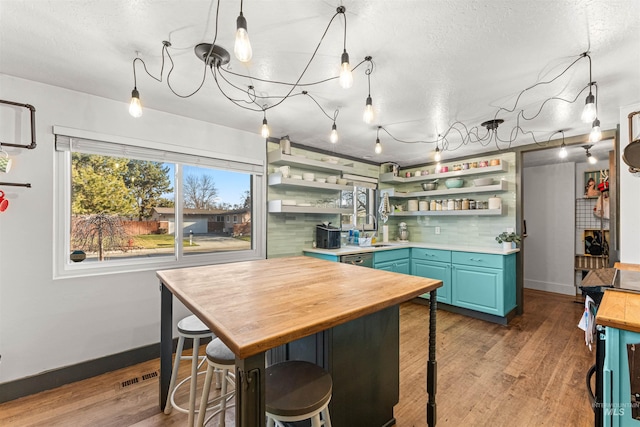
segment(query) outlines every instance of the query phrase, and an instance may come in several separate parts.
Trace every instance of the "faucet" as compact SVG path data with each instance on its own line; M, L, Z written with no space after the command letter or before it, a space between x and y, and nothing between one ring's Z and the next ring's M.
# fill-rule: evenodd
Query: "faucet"
M373 214L367 213L364 217L362 230L363 232L365 231L364 229L366 221L367 218L370 217L373 219L374 231L374 235L378 234L377 233L377 220L375 216Z

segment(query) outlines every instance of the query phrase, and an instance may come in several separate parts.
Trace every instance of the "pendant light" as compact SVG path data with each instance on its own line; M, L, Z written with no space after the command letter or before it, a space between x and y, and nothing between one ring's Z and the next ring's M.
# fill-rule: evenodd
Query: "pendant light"
M349 62L349 55L346 50L346 38L347 24L344 5L337 8L337 13L341 13L344 18L344 27L343 48L343 52L341 56L341 62L340 71L339 82L342 88L347 89L352 87L353 83L353 76L351 68Z
M247 29L247 23L246 19L243 15L242 7L243 3L241 0L241 4L240 13L237 19L237 28L235 41L234 48L234 53L237 59L242 62L247 62L251 60L252 56L252 50Z
M563 159L567 158L568 154L567 149L566 151L565 138L564 132L563 130L557 131L561 133L562 133L562 142L558 156L559 156L559 158Z
M266 112L265 110L261 130L261 134L263 138L267 139L270 135L270 131L266 117Z
M438 142L441 136L442 135L438 134L438 139L436 142L436 148L434 154L434 159L436 162L440 162L441 160L441 153L439 149Z
M592 146L593 145L584 145L583 148L585 148L586 152L586 155L588 163L593 165L594 164L598 161L589 151Z
M379 138L379 134L380 126L378 126L376 141L375 146L375 152L376 154L380 154L382 151L382 146Z
M592 127L592 129L589 136L589 142L595 143L596 142L600 141L602 138L602 134L600 125L600 121L596 118L593 122Z
M368 124L372 123L374 119L374 112L372 104L372 99L370 93L371 92L370 87L370 75L373 69L373 62L371 61L372 57L367 55L364 60L369 61L369 65L365 72L367 76L368 84L368 95L366 99L365 108L363 115L363 121Z
M592 122L596 119L597 113L595 105L595 98L590 89L589 95L587 96L581 118L583 122L587 123Z
M132 93L129 109L129 112L132 117L137 118L141 117L142 115L142 107L139 96L139 93L136 87L133 88Z
M335 144L338 142L339 138L337 131L337 127L335 121L332 126L332 129L330 135L330 142L334 144Z

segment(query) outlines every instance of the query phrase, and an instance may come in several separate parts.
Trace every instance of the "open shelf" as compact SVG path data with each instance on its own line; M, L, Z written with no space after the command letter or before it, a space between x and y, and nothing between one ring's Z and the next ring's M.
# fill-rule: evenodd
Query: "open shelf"
M304 213L327 214L353 214L353 208L346 209L338 208L326 208L311 206L283 205L281 200L273 200L268 202L268 213Z
M354 186L336 184L322 183L314 181L308 181L299 179L283 178L281 173L274 173L269 175L268 180L268 185L278 187L302 187L309 190L328 191L353 191Z
M499 209L493 209L457 210L435 211L400 211L402 212L395 211L389 214L389 216L461 216L498 216L503 214L503 206Z
M274 165L285 165L296 166L302 169L309 170L329 172L334 172L355 173L355 168L353 167L353 163L341 164L337 164L311 159L304 157L284 154L279 150L275 150L268 152L268 163Z
M380 175L380 182L389 183L407 183L428 181L436 179L442 179L466 176L477 175L499 172L508 172L508 162L502 160L500 165L494 166L490 166L479 168L474 168L463 170L432 174L415 177L408 177L395 176L391 173L385 173Z
M483 193L494 193L507 191L508 187L508 182L501 180L499 184L477 187L466 187L426 191L408 192L399 192L392 188L380 190L381 194L387 193L389 197L398 198L432 197L446 195L468 194Z

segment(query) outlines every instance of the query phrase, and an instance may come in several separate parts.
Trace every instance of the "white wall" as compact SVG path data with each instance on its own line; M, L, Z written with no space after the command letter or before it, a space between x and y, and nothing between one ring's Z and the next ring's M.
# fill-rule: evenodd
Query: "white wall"
M575 295L574 278L574 244L575 222L574 211L575 187L565 183L573 183L575 179L575 164L570 162L523 169L523 181L524 218L527 223L527 235L524 253L524 287L571 295Z
M625 147L629 144L628 119L628 114L635 111L640 111L640 103L620 108L620 155L619 159L620 165L620 261L624 263L631 263L640 264L640 178L632 176L628 171L628 166L622 161L622 154ZM640 129L634 126L635 137Z
M31 104L36 107L37 145L36 150L8 149L14 158L12 173L1 176L1 181L30 182L34 188L2 187L10 199L10 206L0 217L0 383L159 342L160 294L154 271L81 278L53 280L53 234L58 222L53 214L54 180L54 125L169 144L181 145L223 154L266 161L264 140L258 135L147 109L139 120L129 116L126 101L118 102L0 74L0 99ZM27 110L0 105L0 141L29 143L29 116ZM174 317L178 319L187 313L184 308L175 303ZM177 98L175 102L189 102Z

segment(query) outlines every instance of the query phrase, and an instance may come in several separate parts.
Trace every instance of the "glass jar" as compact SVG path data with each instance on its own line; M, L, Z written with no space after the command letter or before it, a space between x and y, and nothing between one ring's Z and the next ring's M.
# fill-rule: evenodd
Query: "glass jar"
M436 200L434 199L433 198L430 202L430 209L431 211L435 211L436 209Z
M461 210L462 208L462 203L461 199L455 199L454 202L454 210Z
M454 199L448 199L447 204L447 210L455 210L455 204Z
M470 204L468 199L464 198L463 200L462 198L462 210L469 210L470 208Z
M436 200L436 209L434 210L438 211L441 211L442 209L442 200Z

